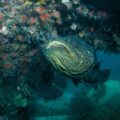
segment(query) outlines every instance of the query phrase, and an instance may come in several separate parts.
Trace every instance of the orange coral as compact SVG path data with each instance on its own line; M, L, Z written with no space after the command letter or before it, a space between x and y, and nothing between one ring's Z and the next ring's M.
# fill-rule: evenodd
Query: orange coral
M39 7L35 8L35 11L39 13L39 14L44 13L46 9L43 7Z
M4 17L3 13L0 13L0 20L3 20Z
M31 17L30 20L30 25L32 25L36 23L36 19L33 17Z
M46 13L47 14L43 14L39 16L40 18L40 20L45 21L50 17L50 15Z

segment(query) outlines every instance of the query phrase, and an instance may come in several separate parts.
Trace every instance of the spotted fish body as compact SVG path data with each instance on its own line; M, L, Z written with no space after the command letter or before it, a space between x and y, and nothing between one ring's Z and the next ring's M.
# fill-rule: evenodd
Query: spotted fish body
M89 79L86 79L86 76L91 74L96 64L97 63L95 54L93 48L86 43L81 39L78 37L65 37L67 38L62 38L51 41L47 43L46 43L44 51L44 53L46 57L55 68L61 72L62 72L68 76L72 78L78 78L86 80L88 83L89 81Z

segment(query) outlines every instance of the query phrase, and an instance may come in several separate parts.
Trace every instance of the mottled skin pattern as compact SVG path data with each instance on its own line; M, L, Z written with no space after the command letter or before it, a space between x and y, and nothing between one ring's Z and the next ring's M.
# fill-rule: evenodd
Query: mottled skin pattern
M52 64L55 68L69 76L74 77L81 75L86 72L91 70L94 65L96 59L95 58L94 52L93 52L92 48L85 43L79 38L75 37L68 37L66 38L61 40L61 39L54 40L46 44L46 48L44 52L47 58Z

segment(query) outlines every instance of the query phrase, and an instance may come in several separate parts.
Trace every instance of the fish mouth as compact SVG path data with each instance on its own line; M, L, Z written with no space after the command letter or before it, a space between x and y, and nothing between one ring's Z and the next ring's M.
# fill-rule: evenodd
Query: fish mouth
M59 49L60 48L64 50L71 59L73 59L74 56L73 55L70 48L72 48L65 43L60 41L53 41L51 42L47 45L46 49L50 49L54 48L58 49L57 48Z
M47 47L47 49L51 48L52 47L64 47L68 50L70 51L68 47L69 46L67 46L63 43L59 41L53 41L49 43Z

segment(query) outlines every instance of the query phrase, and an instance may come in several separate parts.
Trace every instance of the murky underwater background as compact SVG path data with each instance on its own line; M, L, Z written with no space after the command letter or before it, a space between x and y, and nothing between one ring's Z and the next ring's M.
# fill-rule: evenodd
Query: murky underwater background
M119 0L111 1L106 0L102 1L80 0L10 0L1 0L0 3L0 120L120 120L120 49L120 15ZM81 82L77 85L72 81L73 77L66 75L65 68L70 69L66 64L62 64L61 59L58 59L60 54L55 60L53 54L51 54L51 58L53 57L54 62L51 65L51 61L46 56L46 51L50 47L60 45L59 47L62 52L64 61L68 58L65 56L71 57L67 61L69 64L69 60L77 58L74 54L78 49L78 57L79 52L78 47L73 47L69 46L72 41L79 45L81 42L76 42L73 36L78 36L77 40L85 42L88 46L92 46L92 50L93 50L97 59L96 63L100 63L100 70L108 69L110 70L110 74L107 80L103 84L103 85L97 88L92 84L87 81ZM68 45L64 44L65 38L68 39ZM91 52L85 45L87 53ZM87 59L89 64L91 59ZM58 68L60 64L62 68ZM64 41L60 41L61 38Z

